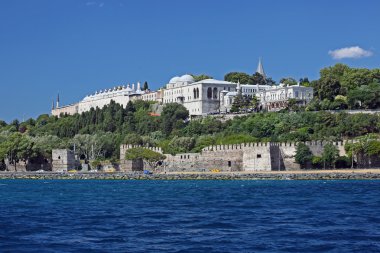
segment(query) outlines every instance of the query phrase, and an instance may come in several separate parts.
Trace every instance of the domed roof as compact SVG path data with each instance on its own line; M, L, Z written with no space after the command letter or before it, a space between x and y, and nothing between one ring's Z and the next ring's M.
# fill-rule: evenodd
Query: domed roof
M171 78L169 82L171 84L173 84L179 81L180 77L176 76L172 78Z
M194 78L190 75L186 74L182 76L181 76L179 80L183 82L187 82L191 83L195 82Z
M130 88L130 84L129 83L125 89L127 92L131 92L133 90Z

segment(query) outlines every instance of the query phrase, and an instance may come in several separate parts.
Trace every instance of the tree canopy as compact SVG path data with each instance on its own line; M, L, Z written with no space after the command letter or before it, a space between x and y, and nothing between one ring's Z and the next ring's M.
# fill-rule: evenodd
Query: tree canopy
M130 160L136 160L140 159L147 163L151 168L155 169L160 161L164 160L167 157L164 155L146 148L140 147L134 147L136 148L131 148L126 151L125 155L125 159Z

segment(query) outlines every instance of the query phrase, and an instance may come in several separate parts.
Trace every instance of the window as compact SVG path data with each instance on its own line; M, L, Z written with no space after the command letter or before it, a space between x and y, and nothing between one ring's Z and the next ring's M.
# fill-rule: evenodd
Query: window
M216 99L218 98L218 89L215 87L213 90L213 98Z
M207 98L211 99L212 97L212 89L210 86L207 90Z
M257 154L257 158L261 158L262 157L261 154Z
M231 161L228 161L228 167L231 167L232 164Z

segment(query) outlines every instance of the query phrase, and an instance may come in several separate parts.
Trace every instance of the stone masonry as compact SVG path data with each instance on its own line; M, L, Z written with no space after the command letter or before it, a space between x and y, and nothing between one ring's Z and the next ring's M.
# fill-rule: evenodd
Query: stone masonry
M284 143L278 143L268 142L266 143L246 143L230 145L217 145L206 147L199 153L185 153L173 155L165 154L166 158L158 169L161 171L174 172L172 171L183 172L209 172L213 170L225 171L226 172L243 171L247 172L252 171L269 171L292 170L299 170L300 166L295 162L294 155L295 157L297 143L292 142ZM137 146L129 145L121 145L120 150L120 168L124 171L134 171L143 170L145 165L141 162L137 164L137 161L127 161L124 159L126 150ZM306 142L314 155L321 155L324 146L327 142L316 141L312 142ZM339 151L341 156L345 155L344 146L342 142L335 143ZM162 153L160 148L155 147L150 149Z
M69 170L76 169L77 167L77 162L73 151L65 149L54 149L56 150L52 150L52 171L55 172L66 172Z

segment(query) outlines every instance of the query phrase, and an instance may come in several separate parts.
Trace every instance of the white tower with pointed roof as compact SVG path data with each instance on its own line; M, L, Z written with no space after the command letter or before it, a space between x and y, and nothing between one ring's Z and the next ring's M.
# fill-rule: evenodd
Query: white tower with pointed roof
M260 56L258 66L256 72L260 74L265 78L266 78L266 73L265 75L264 69L262 63L261 57Z

